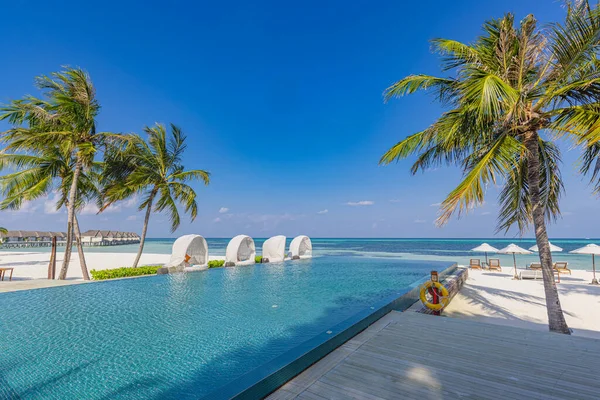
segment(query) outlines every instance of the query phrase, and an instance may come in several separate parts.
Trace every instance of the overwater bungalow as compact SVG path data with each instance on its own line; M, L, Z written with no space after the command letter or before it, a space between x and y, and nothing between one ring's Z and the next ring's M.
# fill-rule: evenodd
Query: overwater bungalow
M132 232L109 231L103 230L89 230L81 234L82 243L87 246L106 246L139 243L141 239L140 236Z
M6 233L0 233L0 238L1 246L5 248L34 247L42 247L51 246L53 237L57 237L57 245L64 246L66 241L66 232L38 231L19 231L9 231ZM82 244L85 246L105 246L125 244L134 244L140 242L140 236L132 232L105 231L101 230L89 230L81 234Z
M63 232L39 231L25 231L17 230L15 231L8 231L5 233L0 233L0 240L2 244L2 247L10 248L19 247L39 247L50 246L53 237L57 237L57 244L64 245L66 234Z

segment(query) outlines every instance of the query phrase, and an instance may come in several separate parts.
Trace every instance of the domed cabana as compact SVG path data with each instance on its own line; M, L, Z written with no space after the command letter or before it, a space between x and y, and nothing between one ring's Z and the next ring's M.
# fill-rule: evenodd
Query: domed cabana
M181 268L185 270L193 270L206 269L208 262L208 248L206 240L200 235L191 234L179 237L174 243L172 249L172 255L167 267Z
M290 255L292 259L299 259L308 258L312 257L312 244L310 238L307 236L301 235L296 237L291 241L289 249Z
M256 250L254 242L252 238L246 235L238 235L229 242L226 249L225 266L246 265L255 263Z
M270 238L266 240L263 244L262 249L262 262L280 262L284 260L285 256L285 251L286 237L282 235L278 235Z

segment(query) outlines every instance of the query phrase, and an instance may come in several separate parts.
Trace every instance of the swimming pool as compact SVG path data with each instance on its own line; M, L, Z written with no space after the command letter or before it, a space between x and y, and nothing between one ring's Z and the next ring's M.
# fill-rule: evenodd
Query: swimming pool
M262 264L246 267L224 268L195 273L149 277L0 294L2 309L0 316L0 397L74 399L200 398L319 334L384 298L404 292L428 275L431 269L444 269L449 263L352 257L318 257L313 259L274 264Z

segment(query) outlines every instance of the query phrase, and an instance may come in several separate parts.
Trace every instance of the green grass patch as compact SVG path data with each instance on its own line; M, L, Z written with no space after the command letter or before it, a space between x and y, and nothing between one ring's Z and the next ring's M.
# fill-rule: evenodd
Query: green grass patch
M223 267L225 262L224 260L210 260L208 263L208 267L210 268L214 268Z
M156 266L144 266L135 268L129 267L125 267L113 269L101 270L91 270L90 272L92 279L97 280L103 280L119 278L156 274L158 269L163 266L158 265Z

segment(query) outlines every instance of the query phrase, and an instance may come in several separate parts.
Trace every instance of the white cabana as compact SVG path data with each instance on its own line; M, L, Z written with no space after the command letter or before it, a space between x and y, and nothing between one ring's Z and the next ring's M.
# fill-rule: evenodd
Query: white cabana
M563 249L549 242L551 252L562 252L563 250ZM529 248L529 250L535 252L539 252L539 249L537 244Z
M488 263L488 253L497 253L498 249L486 243L482 243L481 245L471 249L471 251L476 252L482 252L485 254L486 264Z
M246 235L238 235L229 242L226 249L225 266L246 265L255 263L255 258L256 254L254 242L252 238Z
M511 244L506 247L498 251L498 253L508 254L512 254L513 255L514 267L514 274L513 279L519 279L519 277L517 273L516 258L515 254L531 254L532 252L527 250L520 247L515 244Z
M296 237L291 241L289 249L290 255L292 259L298 259L308 258L312 257L312 244L310 238L307 236L301 235Z
M206 269L208 262L208 248L206 240L200 235L191 234L179 237L173 244L171 257L167 267L183 268L185 270L193 270Z
M599 246L595 244L589 244L581 248L571 251L570 252L570 253L577 254L591 254L592 256L593 272L593 278L591 284L597 285L599 283L596 277L595 264L595 255L600 255L600 246Z
M266 240L263 244L262 249L262 262L280 262L284 260L285 256L285 251L286 237L282 235L278 235L270 238Z

